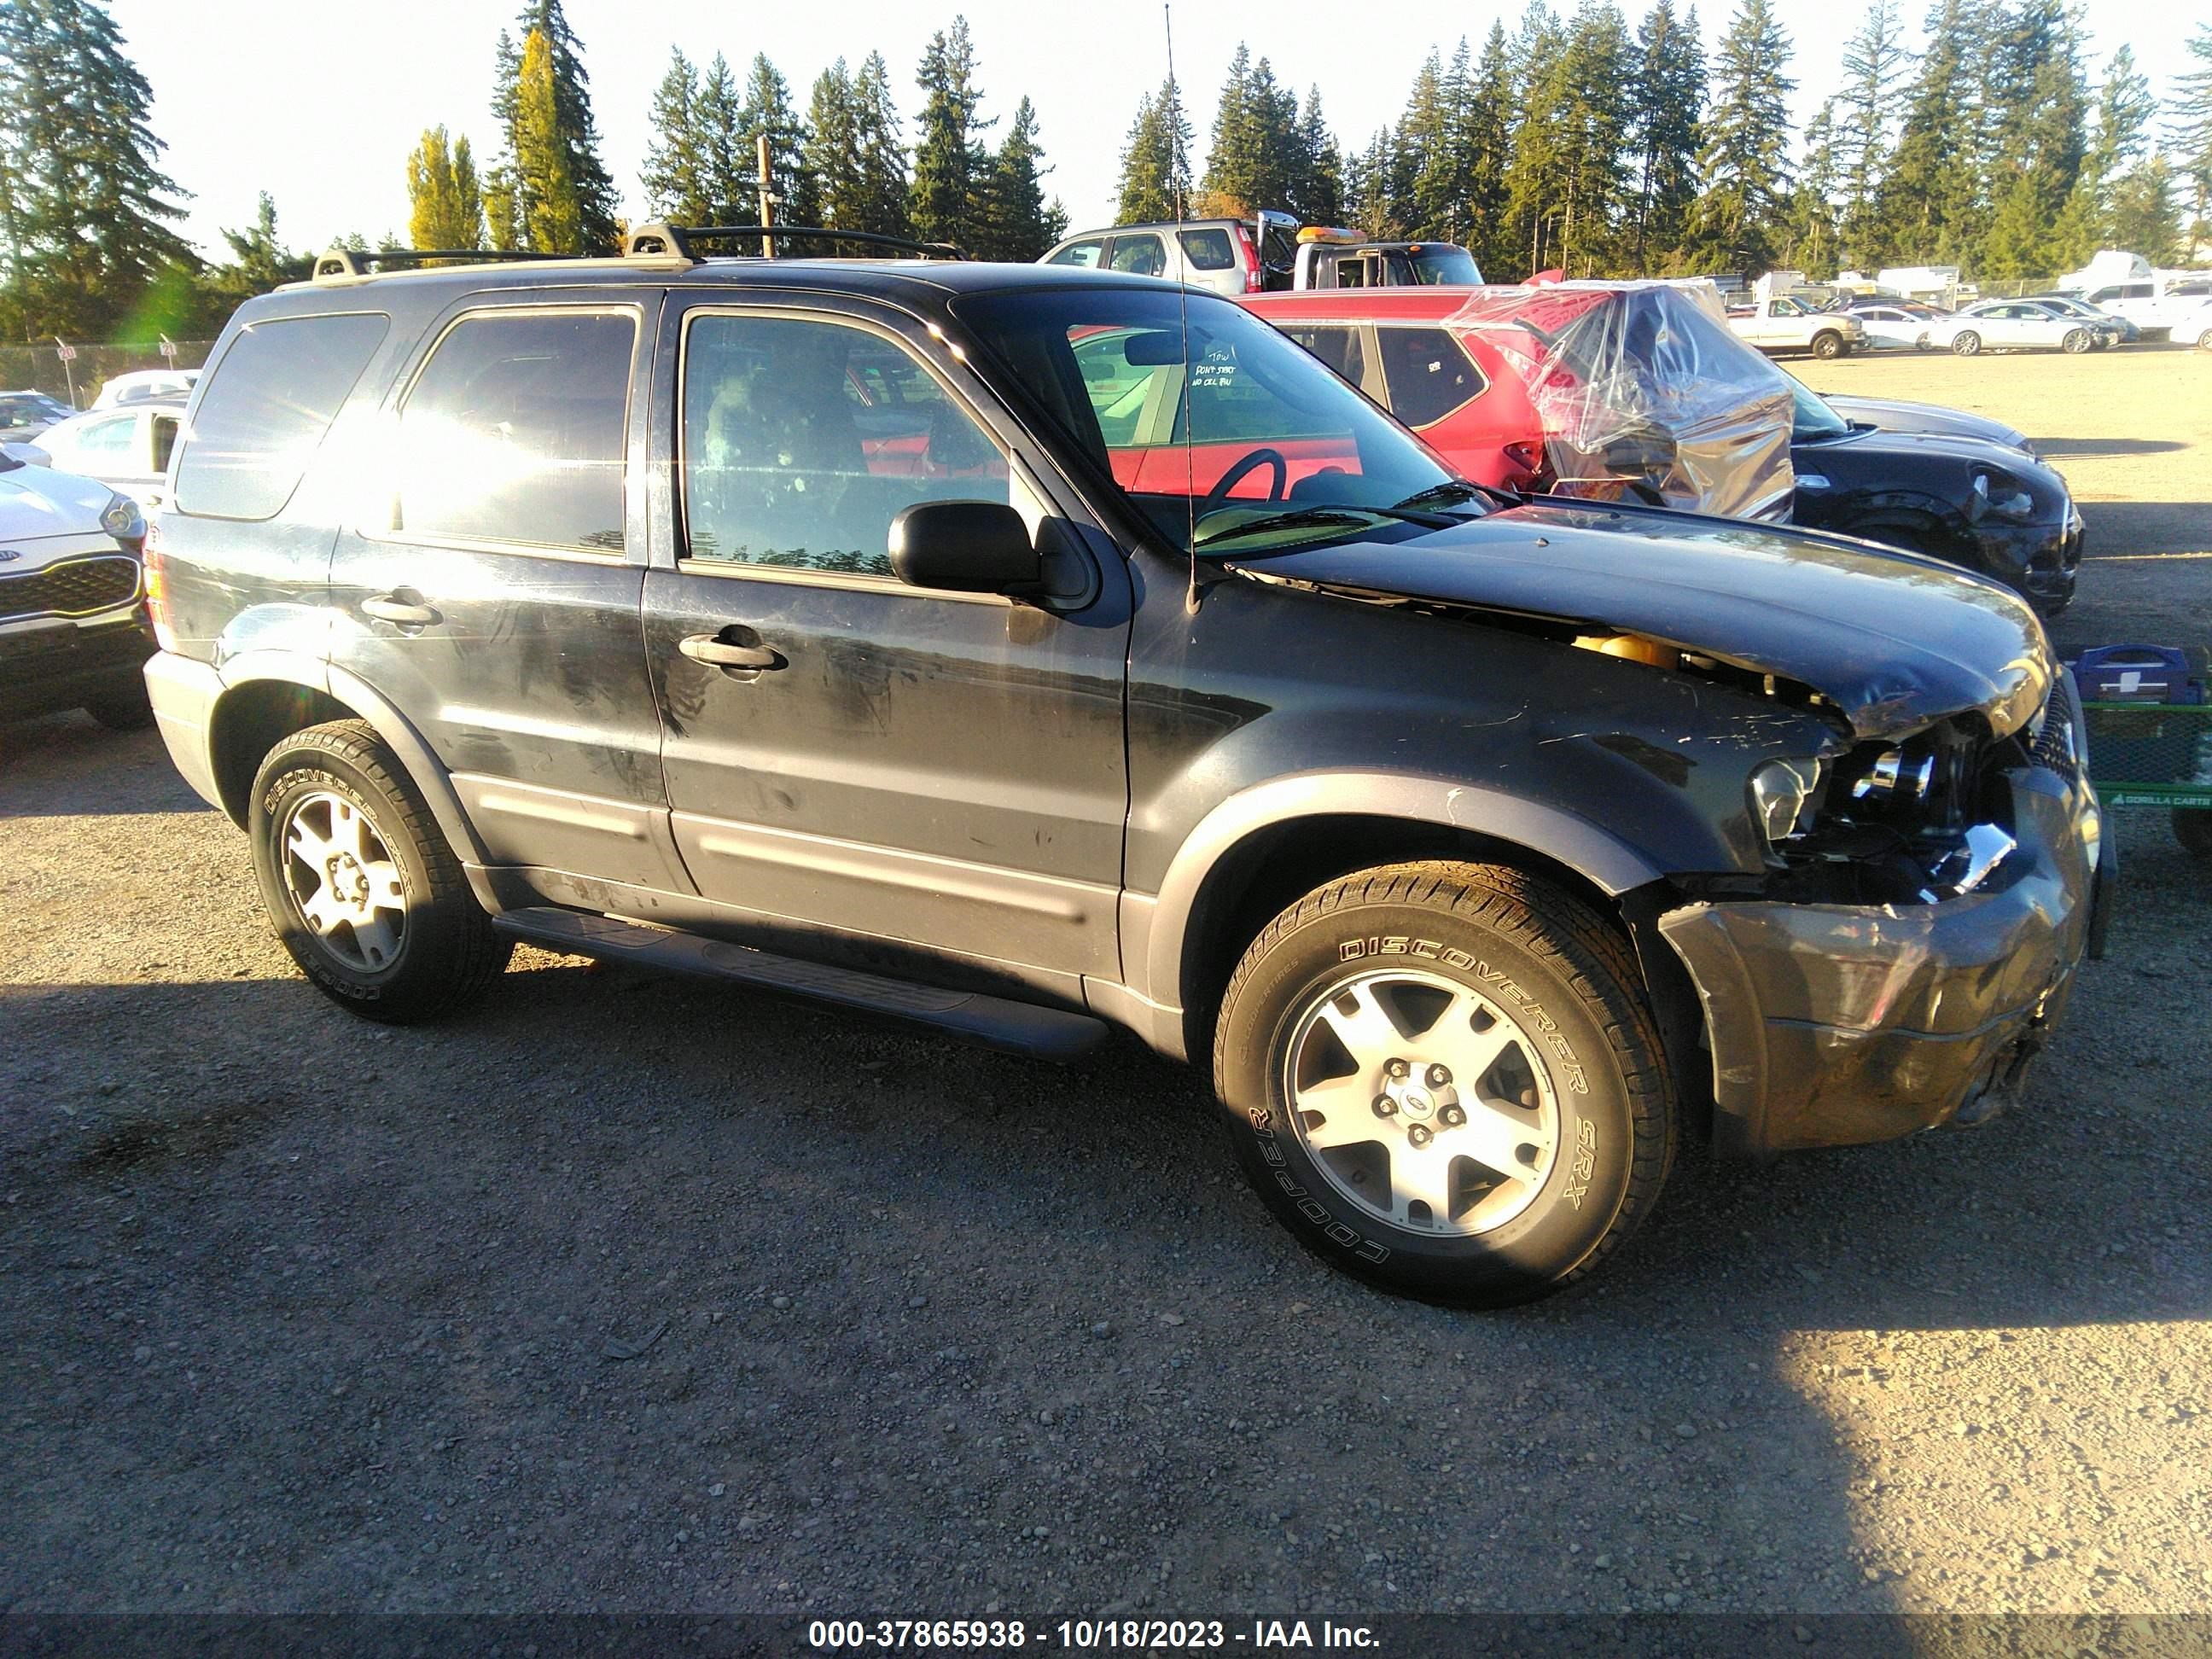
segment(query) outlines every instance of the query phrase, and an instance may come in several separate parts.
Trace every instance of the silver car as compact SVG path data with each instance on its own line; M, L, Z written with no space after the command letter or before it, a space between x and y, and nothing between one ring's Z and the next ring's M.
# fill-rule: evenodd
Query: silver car
M1128 225L1082 232L1065 239L1042 256L1038 263L1154 276L1207 289L1230 298L1291 287L1300 221L1285 212L1264 211L1249 220L1211 219Z
M179 435L186 400L179 396L96 410L58 422L39 436L35 444L55 470L97 479L149 510L158 507L171 453Z

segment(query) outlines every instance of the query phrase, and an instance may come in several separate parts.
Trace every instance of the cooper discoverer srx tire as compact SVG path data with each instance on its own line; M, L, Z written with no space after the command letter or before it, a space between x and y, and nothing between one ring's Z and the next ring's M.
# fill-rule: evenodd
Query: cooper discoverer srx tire
M316 988L352 1012L379 1021L403 1024L451 1013L481 993L505 969L513 945L495 931L416 787L367 723L348 720L307 728L283 738L264 759L253 786L248 825L262 900L279 940Z
M1654 1204L1673 1158L1676 1115L1659 1041L1628 944L1586 905L1556 886L1507 866L1425 861L1372 869L1322 886L1276 917L1249 946L1225 990L1215 1033L1215 1083L1242 1160L1264 1200L1305 1245L1348 1273L1402 1292L1459 1305L1506 1306L1552 1293L1585 1276L1631 1233Z

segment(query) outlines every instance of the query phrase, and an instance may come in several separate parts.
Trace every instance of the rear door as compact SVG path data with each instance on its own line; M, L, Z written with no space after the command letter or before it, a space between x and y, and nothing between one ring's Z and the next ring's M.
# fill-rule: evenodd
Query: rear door
M1079 997L1079 975L1116 971L1115 920L1127 802L1122 708L1130 592L1124 562L974 375L913 319L862 301L735 294L675 300L662 323L656 373L669 442L655 465L670 494L646 593L645 637L665 728L664 764L677 843L701 893L729 907L732 927L781 949L939 979L983 979ZM936 499L1011 501L1029 521L1066 599L1049 605L909 588L890 575L886 544L891 520L907 504ZM732 649L758 657L758 667L714 660Z
M378 476L338 543L332 566L333 665L358 675L398 707L447 767L493 860L682 891L685 884L667 842L657 720L645 667L639 619L647 541L643 495L629 460L645 441L644 378L659 295L630 288L523 302L465 299L434 325L385 405Z

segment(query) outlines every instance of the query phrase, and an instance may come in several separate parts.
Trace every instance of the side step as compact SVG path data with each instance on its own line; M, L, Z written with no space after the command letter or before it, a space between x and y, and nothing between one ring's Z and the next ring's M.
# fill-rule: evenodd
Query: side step
M978 994L945 989L775 955L749 947L612 918L546 907L527 907L504 912L493 918L498 929L540 945L659 970L722 980L933 1026L997 1049L1054 1060L1071 1060L1097 1046L1107 1034L1105 1024L1090 1016Z

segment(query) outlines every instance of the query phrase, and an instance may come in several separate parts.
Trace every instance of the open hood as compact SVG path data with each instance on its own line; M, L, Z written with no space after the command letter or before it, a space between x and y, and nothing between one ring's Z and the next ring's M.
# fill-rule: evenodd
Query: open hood
M2054 673L2046 638L2033 612L2008 591L1932 560L1838 537L1765 529L1735 521L1634 508L1530 504L1406 541L1353 543L1227 559L1229 569L1364 597L1402 598L1633 635L1807 686L1836 703L1861 739L1903 738L1945 716L1978 711L2000 737L2023 726L2042 706Z

